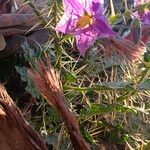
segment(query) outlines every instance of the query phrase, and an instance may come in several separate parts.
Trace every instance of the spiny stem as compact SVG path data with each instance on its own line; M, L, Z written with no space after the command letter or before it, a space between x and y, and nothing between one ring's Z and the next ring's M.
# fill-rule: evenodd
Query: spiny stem
M56 63L56 67L59 72L60 72L61 68L61 64L62 52L62 48L59 42L60 42L61 39L57 36L58 37L54 39L54 44L56 52L56 57L57 57L56 61L57 59ZM54 18L54 26L56 26L57 20L57 16L58 8L57 1L55 1L54 4L54 10L53 14Z
M40 11L35 7L37 6L34 6L32 2L28 0L26 0L24 1L28 3L27 4L31 7L35 14L38 18L42 27L45 28L48 22L47 21L41 14ZM56 38L56 34L54 30L53 29L49 27L48 29L47 27L47 29L54 38Z
M150 68L148 67L146 67L146 68L142 73L138 81L137 82L138 84L142 82L145 78L147 76L147 72L148 73Z
M127 0L124 0L125 8L125 13L128 9Z
M114 7L113 0L110 0L111 12L111 16L115 16L115 12Z
M138 91L134 90L132 91L127 91L127 93L122 96L118 97L117 100L118 101L122 101L128 98L129 97L133 96L138 93L136 92ZM148 73L150 68L148 66L141 74L141 75L138 81L137 80L137 84L139 84L144 80L147 75L147 73Z
M61 61L62 51L61 47L59 43L60 42L60 38L58 37L56 33L53 29L49 27L48 29L47 27L47 29L54 38L54 48L56 51L56 56L57 58L56 65L55 65L58 71L62 70L61 69ZM40 12L36 7L36 6L33 5L32 2L28 1L30 0L25 0L28 4L33 10L36 15L41 23L42 26L45 27L46 27L47 23L48 23L46 19L42 16ZM54 10L53 14L54 18L54 26L56 25L57 19L57 9L58 11L57 1L55 1L54 4Z

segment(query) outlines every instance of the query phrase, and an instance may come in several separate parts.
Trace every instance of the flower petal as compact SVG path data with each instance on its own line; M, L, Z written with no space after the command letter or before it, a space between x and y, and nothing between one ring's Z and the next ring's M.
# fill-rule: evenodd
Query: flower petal
M74 15L70 15L66 13L65 12L61 19L57 24L55 28L56 31L59 31L63 33L75 35L81 34L83 31L83 29L80 29L76 28L76 24L77 20L78 17Z
M132 16L139 19L142 23L142 24L146 25L150 25L150 11L148 12L143 12L145 11L142 12L138 13L140 12L135 12L131 15L134 15Z
M135 6L145 3L150 1L148 0L134 0L134 6Z
M83 12L83 8L84 8L79 1L80 0L63 0L63 7L65 12L71 14L81 14L79 13Z
M72 31L72 27L73 29L75 25L74 21L76 16L72 15L69 15L65 13L64 14L61 19L58 23L55 29L57 31L59 31L63 33L69 33L70 31L71 29Z
M150 12L145 13L142 17L141 15L141 21L146 25L150 25Z
M81 35L78 35L74 36L76 37L76 42L77 48L80 52L83 57L84 57L86 52L89 47L93 44L97 37L96 32L95 34L91 31L93 30L89 30L88 32L80 34Z
M107 37L116 35L116 33L112 31L112 30L108 23L106 18L104 17L106 16L102 16L101 18L95 20L94 24L92 26L97 32L98 33L98 37Z
M92 0L91 8L90 9L93 15L100 15L98 14L102 15L104 10L104 0L99 1L101 0Z
M104 1L105 0L77 0L82 6L83 10L89 12L91 12L93 15L103 13Z

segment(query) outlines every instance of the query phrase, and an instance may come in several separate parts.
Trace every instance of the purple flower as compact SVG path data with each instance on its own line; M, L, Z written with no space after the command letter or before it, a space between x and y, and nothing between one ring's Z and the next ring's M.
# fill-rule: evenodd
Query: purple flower
M148 8L142 9L138 8L140 9L136 12L134 14L135 17L139 18L140 21L145 25L150 25L150 10ZM147 3L150 1L148 0L135 0L134 2L134 6L137 6L142 4Z
M85 53L87 49L91 46L98 37L100 38L103 37L108 37L116 34L111 30L111 28L108 24L107 19L103 14L103 9L104 1L102 0L63 0L64 13L61 19L57 25L56 28L56 30L61 32L64 33L74 35L76 39L76 42L77 48L80 52L82 56L85 56Z
M139 6L137 5L143 4L147 2L149 2L149 0L134 0L134 6Z

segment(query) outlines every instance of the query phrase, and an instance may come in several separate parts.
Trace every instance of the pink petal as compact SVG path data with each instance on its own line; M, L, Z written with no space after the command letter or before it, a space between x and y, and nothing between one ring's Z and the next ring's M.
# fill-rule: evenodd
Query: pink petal
M69 33L75 26L75 21L77 17L73 15L71 15L64 13L64 14L61 19L56 26L55 30L58 31L62 32L63 33Z
M92 5L91 3L90 9L93 15L102 15L104 10L104 0L92 0Z
M150 25L150 12L148 12L144 14L142 18L141 18L144 24L149 25Z
M95 20L94 24L92 26L95 31L97 31L98 35L98 37L107 37L116 35L116 33L112 31L112 30L109 24L108 23L106 18L104 17L106 16L102 16L101 18Z
M134 6L135 6L145 3L150 1L148 0L134 0Z
M78 17L75 15L71 15L64 13L64 14L61 19L57 24L55 28L55 30L63 33L68 34L77 35L82 33L83 31L83 29L78 29L76 28L76 24Z
M80 35L75 36L76 38L76 42L77 48L80 52L83 57L84 57L86 52L89 47L93 44L97 37L98 36L90 31L88 31L88 33L87 31L85 35L85 33L81 33Z
M81 14L79 13L83 12L83 8L84 8L79 1L80 0L63 0L63 7L65 12L71 14Z

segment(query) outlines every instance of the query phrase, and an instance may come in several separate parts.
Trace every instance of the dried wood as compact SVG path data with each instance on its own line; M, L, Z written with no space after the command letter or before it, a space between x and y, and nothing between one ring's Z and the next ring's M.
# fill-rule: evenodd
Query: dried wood
M23 117L20 111L15 104L11 98L6 91L4 87L0 84L0 150L47 150L47 149L43 141L39 136L29 125Z
M37 68L35 71L32 67L32 69L29 69L29 76L33 81L36 87L51 106L53 106L58 113L59 113L61 117L64 122L70 136L71 141L73 146L75 150L87 150L89 149L80 132L80 131L76 116L75 115L72 111L70 111L66 103L66 101L62 90L61 83L58 73L53 69L48 58L46 56L44 61L39 61L35 62L35 64Z

